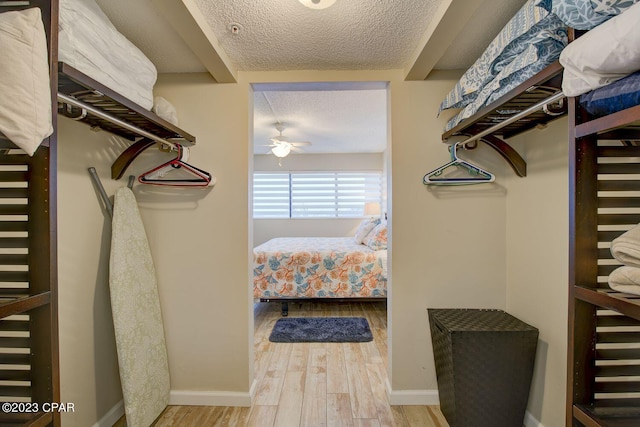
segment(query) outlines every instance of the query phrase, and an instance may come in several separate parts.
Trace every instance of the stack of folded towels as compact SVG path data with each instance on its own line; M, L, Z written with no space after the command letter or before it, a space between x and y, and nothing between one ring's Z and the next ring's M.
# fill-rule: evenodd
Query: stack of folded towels
M621 262L623 265L612 272L609 276L609 286L614 290L625 293L640 295L640 224L612 241L611 248L611 252L615 259Z

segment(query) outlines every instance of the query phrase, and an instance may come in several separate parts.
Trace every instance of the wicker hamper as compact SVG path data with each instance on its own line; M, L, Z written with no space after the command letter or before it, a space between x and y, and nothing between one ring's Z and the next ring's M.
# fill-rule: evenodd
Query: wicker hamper
M428 309L441 409L451 427L522 427L526 408L533 371L538 335L537 329L500 310L468 309Z

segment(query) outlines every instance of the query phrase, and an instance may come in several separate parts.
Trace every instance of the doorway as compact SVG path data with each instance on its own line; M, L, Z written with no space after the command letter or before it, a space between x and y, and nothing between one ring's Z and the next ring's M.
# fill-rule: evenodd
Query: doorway
M390 174L390 153L388 90L388 82L334 82L328 83L268 83L252 85L253 105L250 190L252 207L249 230L254 249L279 237L303 238L312 237L353 239L361 224L370 218L386 225L390 194L387 187ZM351 374L346 367L359 358L369 357L379 363L377 372L386 379L387 364L386 303L379 299L375 302L347 301L329 304L316 301L290 304L290 316L361 316L367 318L373 329L375 338L371 343L358 345L346 344L344 349L324 347L322 343L312 343L305 346L274 344L268 338L273 325L281 315L279 303L259 302L259 295L254 294L254 405L276 405L280 398L295 398L301 387L315 387L307 381L323 381L307 369L337 357L346 371L325 371L326 399L346 399L342 395L351 375L352 387L372 396L376 387L385 385L378 376L369 378L366 372L356 372L358 363L353 363ZM308 415L310 401L297 406L301 417ZM294 277L291 281L304 290L307 285L301 277ZM364 383L355 384L364 373L368 389L363 390ZM372 297L380 297L379 289L368 285L373 291ZM385 291L389 280L384 259ZM343 379L341 384L334 383L339 378ZM354 401L349 405L354 411Z

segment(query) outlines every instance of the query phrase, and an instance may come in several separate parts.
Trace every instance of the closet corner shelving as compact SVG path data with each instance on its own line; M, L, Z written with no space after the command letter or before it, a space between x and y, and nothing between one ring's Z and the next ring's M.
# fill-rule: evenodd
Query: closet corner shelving
M640 105L599 118L591 118L582 110L575 99L569 99L570 184L569 329L567 399L567 426L605 427L627 427L640 425L640 309L640 297L614 291L608 287L607 276L619 266L610 253L610 242L626 230L640 222L640 181L630 176L640 170L640 148L634 141L640 140Z
M2 141L0 159L0 198L4 199L0 206L0 265L6 266L0 272L0 326L3 351L0 359L4 365L0 372L0 402L26 402L38 404L29 406L32 411L0 411L0 424L15 426L60 426L60 413L41 411L44 402L60 402L58 350L57 283L56 167L57 157L56 110L52 107L53 134L44 140L32 158L20 151L6 139ZM58 0L32 0L28 1L0 1L0 12L36 7L40 8L46 32L50 62L51 102L55 105L57 74L55 67L57 56Z

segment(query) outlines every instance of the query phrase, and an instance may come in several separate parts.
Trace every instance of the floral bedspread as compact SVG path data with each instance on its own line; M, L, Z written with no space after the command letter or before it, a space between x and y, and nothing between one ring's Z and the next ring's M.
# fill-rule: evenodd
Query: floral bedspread
M254 298L282 297L317 298L386 297L386 274L386 250L374 251L365 245L356 243L352 237L338 238L276 238L254 248L254 267L253 272Z

